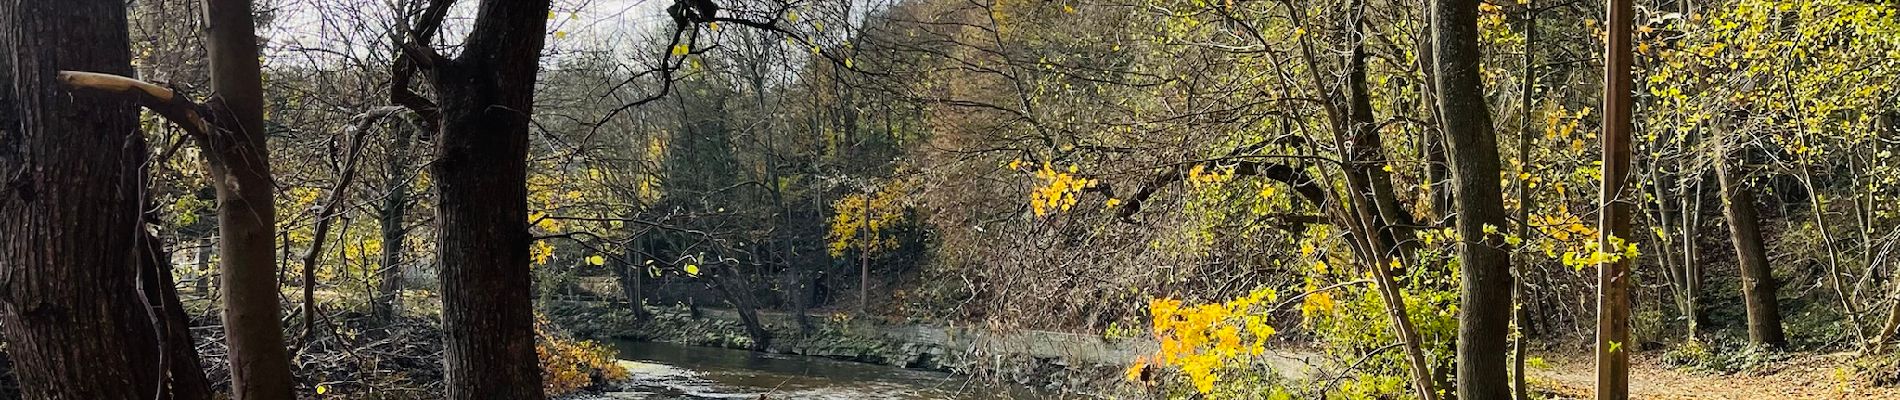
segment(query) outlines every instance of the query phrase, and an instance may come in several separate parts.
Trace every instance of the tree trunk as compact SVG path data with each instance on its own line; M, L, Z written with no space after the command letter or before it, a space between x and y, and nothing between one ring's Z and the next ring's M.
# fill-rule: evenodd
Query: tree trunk
M1860 309L1852 288L1847 286L1840 263L1840 251L1826 217L1826 202L1816 187L1811 169L1817 167L1809 157L1801 153L1797 153L1797 178L1807 193L1814 225L1820 236L1820 245L1824 247L1827 262L1826 273L1829 281L1842 308L1841 312L1846 315L1848 324L1858 344L1866 343L1868 338L1861 320Z
M1636 197L1630 187L1630 172L1632 163L1631 76L1632 0L1611 0L1608 6L1606 25L1608 35L1603 89L1604 131L1602 146L1602 173L1599 205L1600 211L1598 251L1613 255L1598 266L1596 361L1596 400L1624 400L1629 398L1629 350L1633 348L1630 342L1630 302L1629 293L1630 261L1621 257L1622 249L1635 239L1631 237L1631 205Z
M404 225L409 203L408 173L411 142L411 126L404 125L391 130L392 139L386 151L384 186L386 191L378 218L382 245L380 260L381 269L377 287L377 297L373 304L373 314L378 320L388 322L396 320L401 307L401 293L404 281L404 275L402 255L406 244L407 229Z
M716 266L717 270L711 278L710 285L731 303L752 341L749 349L755 351L763 351L769 348L772 337L760 318L756 301L745 279L735 267L723 264Z
M216 278L216 274L210 269L211 254L216 251L215 240L209 238L199 239L199 247L196 251L196 266L195 270L196 279L194 283L199 296L210 299Z
M137 288L144 180L141 167L146 158L134 101L106 94L68 91L59 84L56 71L71 70L131 74L125 3L118 1L0 1L0 73L0 226L6 230L0 237L0 329L25 399L150 399L159 393L160 366L157 337Z
M1890 307L1888 316L1881 330L1871 339L1872 343L1871 354L1875 355L1879 355L1885 352L1887 344L1900 327L1900 285L1895 285L1895 290L1891 298L1895 301L1895 305Z
M287 351L284 344L274 250L275 242L274 185L264 129L261 69L250 0L206 0L206 46L210 61L213 100L208 104L215 116L214 129L202 144L218 199L223 304L234 400L286 399L294 396Z
M1536 74L1535 57L1535 47L1537 36L1537 12L1532 0L1524 0L1524 42L1523 75L1520 89L1521 99L1522 127L1517 135L1518 169L1519 175L1528 173L1532 164L1532 140L1535 136L1532 114L1535 103ZM1529 335L1529 307L1525 307L1527 294L1526 281L1528 267L1520 259L1515 266L1515 276L1512 287L1512 303L1516 306L1513 315L1513 322L1515 333L1512 337L1512 383L1514 400L1531 400L1526 373L1527 350L1524 338ZM1520 238L1530 237L1530 212L1534 205L1527 182L1518 182L1515 195L1518 205L1515 235Z
M1341 133L1347 135L1343 143L1347 150L1346 181L1353 195L1362 197L1374 213L1370 222L1380 243L1380 259L1395 258L1410 261L1418 243L1412 240L1411 217L1404 212L1398 203L1392 184L1390 166L1384 154L1383 139L1376 126L1367 80L1367 54L1364 40L1355 40L1348 60L1347 71L1345 127ZM1352 23L1352 34L1356 37L1363 37L1366 3L1362 0L1354 2L1352 12L1356 13Z
M1435 0L1432 9L1434 73L1453 180L1454 206L1458 215L1456 229L1460 242L1457 250L1462 261L1459 337L1457 343L1457 398L1465 400L1509 399L1508 350L1509 325L1513 316L1511 298L1512 279L1507 245L1499 231L1507 225L1499 178L1499 156L1478 68L1481 56L1477 44L1477 1Z
M649 238L639 237L634 239L623 249L622 254L616 261L615 271L624 295L629 303L628 307L635 321L646 321L652 316L645 307L644 284L648 272L643 263L634 262L642 258L634 256L639 252L633 251L636 244L648 254L652 254L649 244ZM633 231L632 224L626 224L629 231Z
M139 287L145 299L145 305L153 309L151 314L161 319L157 325L162 333L160 347L166 372L163 382L175 400L209 400L213 398L213 390L204 373L201 360L190 332L190 322L179 299L169 256L161 248L162 244L156 236L146 233L140 237L140 256Z
M631 262L631 255L627 255L625 259L616 261L613 269L619 282L620 287L628 303L628 308L635 322L644 322L650 318L650 314L644 307L644 276L646 272L642 266Z
M869 269L868 264L871 251L869 242L874 234L869 228L871 199L873 195L868 191L863 194L865 199L862 208L863 227L860 239L859 264L860 268L858 289L859 295L858 314L865 315L868 310L868 303Z
M1706 321L1707 314L1701 312L1699 299L1704 270L1700 263L1699 231L1703 209L1704 181L1699 180L1688 187L1690 194L1681 205L1683 209L1680 233L1683 243L1683 258L1684 278L1687 285L1688 320L1690 321L1689 334L1694 335Z
M303 338L307 341L316 330L316 315L319 311L313 294L318 283L316 272L329 231L341 214L354 178L368 132L381 118L402 108L396 107L386 107L369 111L354 118L344 134L347 150L344 163L339 170L333 172L338 176L329 191L328 198L318 210L310 244L301 258L302 268L302 298ZM346 219L344 232L340 234L339 240L347 236L348 224ZM338 259L347 262L344 252L340 247Z
M1741 272L1741 286L1746 306L1750 341L1756 345L1781 346L1786 344L1780 320L1776 297L1777 285L1766 257L1752 190L1747 187L1744 182L1739 182L1725 155L1720 155L1717 169L1718 179L1723 192L1724 214L1726 218Z
M526 175L529 129L540 52L545 42L548 0L483 0L459 57L426 60L442 113L437 157L433 169L439 225L437 243L442 272L443 327L446 332L446 398L453 400L492 399L542 400L544 396L534 337L526 195Z

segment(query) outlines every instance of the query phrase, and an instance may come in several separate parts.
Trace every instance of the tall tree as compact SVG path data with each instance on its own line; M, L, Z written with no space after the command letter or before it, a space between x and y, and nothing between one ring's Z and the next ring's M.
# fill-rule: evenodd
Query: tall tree
M1499 233L1507 225L1499 176L1499 155L1479 68L1477 0L1437 0L1432 3L1433 65L1438 110L1441 115L1453 181L1454 207L1457 213L1456 228L1461 269L1460 325L1457 346L1457 398L1468 400L1509 399L1511 394L1507 369L1509 326L1512 316L1510 259L1504 236Z
M216 96L206 105L212 110L214 129L201 136L218 201L223 308L234 399L285 399L293 396L288 354L284 345L276 270L274 186L264 124L260 56L250 0L205 0L206 44L211 74L211 87Z
M118 74L131 74L125 3L111 0L77 0L57 2L0 2L0 69L0 172L0 225L7 232L0 239L0 274L7 278L0 296L0 329L25 399L149 399L159 392L160 370L157 338L138 291L143 175L146 145L139 131L136 103L125 97L62 88L60 70L99 71Z
M1602 167L1598 251L1612 255L1598 265L1597 328L1596 350L1597 386L1596 398L1600 400L1620 400L1628 398L1629 295L1628 291L1629 261L1620 255L1623 242L1631 239L1631 203L1629 183L1632 153L1631 136L1631 29L1632 19L1631 0L1610 0L1606 27L1608 34L1605 60L1604 93L1604 136L1602 146Z
M427 71L440 103L439 107L405 99L407 87L396 86L398 102L427 117L439 111L437 154L432 170L437 196L437 256L442 266L443 327L446 332L446 381L448 399L543 399L542 382L534 341L526 188L529 126L540 55L545 41L549 0L484 0L479 4L476 17L458 55L452 58L435 53L426 40L440 24L452 0L436 0L430 5L405 49L410 62Z

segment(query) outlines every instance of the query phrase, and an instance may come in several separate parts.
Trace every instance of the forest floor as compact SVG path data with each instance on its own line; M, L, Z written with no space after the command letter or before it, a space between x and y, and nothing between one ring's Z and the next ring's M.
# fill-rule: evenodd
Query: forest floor
M1846 353L1828 354L1800 353L1791 355L1787 359L1763 364L1741 372L1725 374L1684 370L1663 365L1658 355L1639 355L1631 360L1631 398L1672 400L1690 399L1900 399L1900 386L1877 387L1867 380L1855 378L1854 356ZM1553 358L1547 368L1531 370L1531 384L1558 399L1592 399L1595 376L1593 360L1587 355Z

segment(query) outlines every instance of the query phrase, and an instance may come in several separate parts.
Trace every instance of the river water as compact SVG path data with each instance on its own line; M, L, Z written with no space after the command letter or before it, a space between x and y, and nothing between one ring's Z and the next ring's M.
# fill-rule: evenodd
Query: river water
M894 400L1002 400L1051 398L1022 388L992 386L949 374L794 355L761 354L737 350L647 342L616 341L611 343L619 352L619 357L632 374L631 385L625 391L606 394L605 399L628 400L725 399Z

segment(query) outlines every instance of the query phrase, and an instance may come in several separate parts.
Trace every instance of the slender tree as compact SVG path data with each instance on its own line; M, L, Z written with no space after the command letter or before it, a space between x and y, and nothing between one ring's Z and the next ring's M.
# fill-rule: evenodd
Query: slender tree
M234 398L241 400L287 399L293 396L288 354L284 345L275 258L275 229L274 184L264 128L262 78L251 0L205 0L206 46L210 66L212 91L217 94L208 102L214 128L201 136L218 201L223 308Z
M1537 9L1534 1L1526 0L1522 3L1524 11L1524 35L1523 76L1520 89L1521 97L1522 126L1516 138L1519 174L1526 173L1531 167L1532 141L1535 136L1531 114L1536 101L1536 82L1535 47L1537 36ZM1520 260L1515 264L1512 299L1515 308L1513 321L1512 356L1513 397L1517 400L1531 400L1525 371L1528 350L1523 340L1529 333L1529 309L1523 306L1527 299L1525 280L1529 266ZM1518 205L1516 216L1519 221L1514 232L1519 238L1530 237L1529 215L1533 205L1529 185L1519 184L1515 194Z
M1477 0L1437 0L1432 3L1433 66L1438 108L1443 124L1453 182L1454 205L1457 215L1458 254L1462 262L1459 335L1457 343L1457 398L1468 400L1507 399L1511 397L1508 370L1508 341L1512 310L1511 296L1512 280L1509 255L1502 231L1507 224L1499 178L1499 154L1479 70Z

